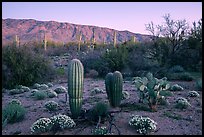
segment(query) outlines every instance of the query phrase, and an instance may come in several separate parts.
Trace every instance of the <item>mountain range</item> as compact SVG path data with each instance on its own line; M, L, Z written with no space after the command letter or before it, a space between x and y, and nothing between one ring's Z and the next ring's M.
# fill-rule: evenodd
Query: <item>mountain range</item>
M20 39L20 43L27 43L32 41L36 41L40 42L44 39L44 35L46 34L46 38L51 41L58 42L66 43L69 42L74 42L78 41L78 37L80 33L82 36L81 41L84 42L90 42L94 35L94 37L96 41L96 43L112 43L113 41L114 36L114 32L116 32L116 39L117 43L121 43L129 40L134 36L138 42L149 41L150 39L150 35L135 33L128 31L120 31L109 28L95 26L87 25L81 25L64 22L48 21L40 21L32 19L13 19L7 18L9 19L2 19L2 43L3 45L10 42L13 42L16 36L17 35Z

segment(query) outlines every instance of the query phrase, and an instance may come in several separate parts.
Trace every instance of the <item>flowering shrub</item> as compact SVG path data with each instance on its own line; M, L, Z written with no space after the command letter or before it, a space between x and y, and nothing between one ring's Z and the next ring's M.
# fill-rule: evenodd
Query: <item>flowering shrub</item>
M49 87L53 87L53 84L51 83L47 83L48 88Z
M10 90L9 91L9 95L12 95L24 93L24 90L20 89L12 89Z
M30 129L31 129L31 134L37 134L49 131L51 129L52 125L53 125L51 120L48 118L41 118L39 119L35 122L33 123Z
M49 98L57 97L58 96L56 92L51 89L47 89L49 90L46 90L46 92Z
M59 114L57 115L56 115L50 118L50 120L51 120L53 125L52 129L55 128L65 129L66 128L71 128L77 125L76 124L73 120L74 119L72 119L68 116L60 114Z
M96 128L92 130L93 135L105 135L109 132L108 131L107 127L103 126Z
M60 86L55 89L54 90L57 94L64 93L68 92L67 91L67 89L65 87L61 86Z
M200 96L198 92L196 91L189 91L188 94L189 97L199 97Z
M171 86L170 89L172 91L180 91L184 90L184 88L177 84L175 84Z
M122 99L124 100L125 99L129 99L130 98L130 94L126 91L122 91Z
M144 117L137 115L133 115L130 121L129 120L129 125L133 126L135 127L137 132L141 134L147 134L156 130L156 126L158 124L153 120L148 117Z
M57 102L53 101L47 101L44 105L46 109L50 110L48 111L53 111L57 110L58 106L59 106Z
M10 104L16 104L21 105L21 104L20 100L16 99L12 99L9 103Z
M175 107L180 109L184 109L188 107L189 106L191 106L187 99L182 97L178 97L176 101L176 106Z

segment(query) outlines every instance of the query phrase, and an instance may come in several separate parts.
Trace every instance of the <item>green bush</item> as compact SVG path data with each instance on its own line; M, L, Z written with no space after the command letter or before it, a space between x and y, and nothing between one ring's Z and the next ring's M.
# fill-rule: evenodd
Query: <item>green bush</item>
M191 105L186 98L180 97L178 97L176 101L176 103L175 107L179 109L185 109L190 106L191 106Z
M41 82L49 80L54 77L55 72L53 67L51 65L49 60L41 54L33 52L30 47L17 47L10 45L12 46L6 46L2 47L2 83L3 87L10 89L15 87L17 85L21 85L30 86L37 82Z
M196 89L200 91L202 91L202 78L198 79L196 81Z
M24 119L26 112L25 108L21 105L18 103L9 103L9 104L4 107L6 108L3 108L2 113L2 121L7 121L9 123L13 123L21 121Z
M53 101L47 101L44 105L46 109L48 109L50 111L56 111L59 106L57 102Z
M193 78L190 73L186 72L181 72L177 73L169 73L167 74L167 78L170 80L179 80L188 81L192 81L193 79Z
M44 90L40 90L35 92L34 91L33 97L37 100L42 100L46 98L47 96L46 92Z

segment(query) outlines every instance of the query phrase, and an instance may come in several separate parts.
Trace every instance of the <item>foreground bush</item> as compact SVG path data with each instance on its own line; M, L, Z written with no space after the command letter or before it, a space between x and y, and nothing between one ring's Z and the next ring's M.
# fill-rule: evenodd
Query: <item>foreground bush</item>
M156 130L156 127L157 123L153 120L148 117L145 117L137 115L133 115L130 121L129 120L129 125L133 126L136 130L138 133L143 134L147 134Z
M18 48L14 46L4 46L6 47L2 47L2 83L3 87L8 88L8 89L15 88L16 85L21 85L30 86L37 82L41 82L49 80L53 78L55 73L54 69L51 65L48 59L47 59L41 54L36 53L33 51L28 47L18 47Z
M22 106L20 101L18 100L11 100L8 105L5 106L5 108L3 108L2 113L2 121L6 121L6 123L13 123L21 121L24 119L26 112L25 108Z

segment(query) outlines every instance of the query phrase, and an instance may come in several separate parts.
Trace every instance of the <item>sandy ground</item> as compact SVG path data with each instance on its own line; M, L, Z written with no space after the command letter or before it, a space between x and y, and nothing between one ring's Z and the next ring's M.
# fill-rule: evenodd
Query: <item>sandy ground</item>
M176 81L170 83L172 84L177 83L184 87L185 91L174 91L172 96L168 96L167 98L170 104L171 105L165 106L158 105L158 111L154 112L139 110L129 110L126 108L122 108L121 112L114 113L114 123L119 130L121 135L139 135L134 128L128 125L128 121L130 120L130 115L135 114L149 117L158 123L156 132L150 133L153 135L202 135L202 91L198 91L200 98L187 97L187 92L191 90L195 90L195 81L187 82ZM43 100L35 100L29 97L30 92L25 92L25 93L14 95L8 95L8 93L3 93L2 100L2 107L4 107L10 100L15 98L20 100L27 111L25 118L23 121L12 124L7 124L2 130L2 135L11 135L15 134L24 135L30 135L30 128L33 123L38 119L42 117L50 117L59 113L69 115L71 115L69 107L65 102L65 93L58 94L58 97L52 98L47 98ZM105 90L104 80L97 79L85 78L84 85L83 100L83 104L82 109L86 110L94 106L97 102L102 101L108 102L106 93L100 93L92 96L89 91L95 87ZM72 129L66 129L62 131L58 131L55 135L92 135L91 130L96 126L87 122L77 122L76 120L77 126ZM130 92L130 99L124 100L121 101L121 105L128 104L134 104L138 103L139 98L135 86L131 81L125 81L123 86L123 90ZM191 107L183 110L178 109L174 108L176 97L186 97L191 104ZM60 106L57 112L51 112L47 111L44 107L44 103L49 100L53 100L59 103ZM61 80L65 82L54 82L53 90L58 86L62 86L67 87L67 83L66 80ZM180 115L180 119L171 118L165 115L167 113L176 116ZM113 126L112 131L114 135L118 134L117 130ZM108 122L106 121L100 125L108 126ZM53 133L42 133L49 135Z

